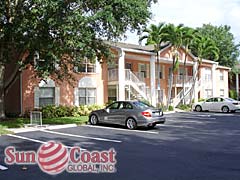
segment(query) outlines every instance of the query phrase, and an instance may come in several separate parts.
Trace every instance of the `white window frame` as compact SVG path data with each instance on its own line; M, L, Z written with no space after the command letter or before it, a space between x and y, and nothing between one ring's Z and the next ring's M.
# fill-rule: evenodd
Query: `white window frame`
M92 105L97 103L97 90L96 88L92 88L91 86L91 88L85 87L79 87L78 89L79 95L79 105ZM89 90L94 90L94 96L88 96L88 95L87 91ZM81 90L84 90L85 92L85 96L81 96L80 93ZM94 103L89 103L89 99L88 101L89 98L94 98ZM80 104L81 100L80 99L83 98L85 99L85 103L84 104Z
M224 92L225 94L224 89L220 89L220 97L224 97L225 96Z
M224 72L222 71L220 71L220 76L219 76L221 81L224 81Z
M39 107L42 107L48 105L55 105L55 87L39 87ZM48 89L52 91L51 94L53 95L48 94L47 96L41 96L41 90L46 90ZM41 102L46 99L53 99L51 100L52 102L53 103L43 104L42 106Z
M77 66L74 67L75 72L80 73L96 73L96 63L91 63L89 59L85 58L83 60L83 62L82 62ZM92 71L89 70L92 69ZM83 69L85 70L82 70Z
M212 96L212 94L213 90L211 89L205 89L204 94L205 92L205 98L213 97ZM209 92L210 92L210 93L209 94Z

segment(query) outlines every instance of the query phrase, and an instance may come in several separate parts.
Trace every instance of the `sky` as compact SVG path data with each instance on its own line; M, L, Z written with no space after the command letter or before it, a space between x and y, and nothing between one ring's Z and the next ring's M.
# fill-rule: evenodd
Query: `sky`
M187 26L195 28L196 27L200 27L204 24L210 23L215 26L226 25L231 26L231 32L234 35L236 42L240 42L240 0L158 0L158 3L152 5L151 10L153 14L152 19L149 24L158 24L159 22L172 23L176 25L181 23ZM137 33L133 33L127 32L127 39L124 40L124 42L138 44L139 37L135 34Z

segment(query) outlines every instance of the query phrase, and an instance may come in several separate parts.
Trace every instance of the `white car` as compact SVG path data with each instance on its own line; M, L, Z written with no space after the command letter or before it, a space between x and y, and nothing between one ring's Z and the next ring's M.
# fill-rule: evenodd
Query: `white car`
M206 101L195 103L193 106L193 110L200 112L201 111L214 111L229 112L235 112L236 110L240 110L240 101L235 100L230 98L217 97L213 97L211 98L204 100Z

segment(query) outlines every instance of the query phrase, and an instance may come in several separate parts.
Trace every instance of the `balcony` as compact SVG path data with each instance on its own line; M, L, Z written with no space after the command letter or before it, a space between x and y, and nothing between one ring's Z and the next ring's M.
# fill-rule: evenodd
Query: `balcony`
M125 76L126 80L130 80L130 78L132 78L131 80L135 81L133 82L137 82L139 81L144 82L145 78L144 77L144 73L140 72L132 72L131 70L127 69L125 69ZM111 82L118 81L118 69L112 69L108 70L108 81ZM132 73L135 75L130 74Z
M174 75L173 78L173 86L176 87L182 87L183 85L183 81L185 82L185 86L187 87L192 85L193 81L193 76L185 76L185 77L182 75ZM168 83L170 83L170 79L168 79Z

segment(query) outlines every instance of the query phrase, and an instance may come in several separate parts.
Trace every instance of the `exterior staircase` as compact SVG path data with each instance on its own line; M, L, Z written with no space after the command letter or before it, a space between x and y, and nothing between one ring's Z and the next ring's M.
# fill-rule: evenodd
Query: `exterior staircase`
M133 97L139 99L143 99L148 101L149 99L148 91L148 87L146 86L145 82L141 81L130 69L125 69L125 80L126 89L132 96Z
M125 69L125 89L127 92L125 95L126 99L130 100L135 99L143 99L147 101L151 100L150 99L150 91L149 87L147 87L143 77L137 77L140 75L136 73L134 73L129 69ZM108 71L108 81L117 83L118 81L118 69L112 69Z
M178 93L176 97L174 97L172 103L174 107L178 106L183 99L185 98L185 102L188 103L190 103L190 96L192 91L195 91L192 88L192 86L189 86L185 87L185 92L183 89ZM201 88L201 79L200 79L195 83L195 87L197 90L197 92L199 92ZM191 84L193 83L193 78L192 78L186 83Z

